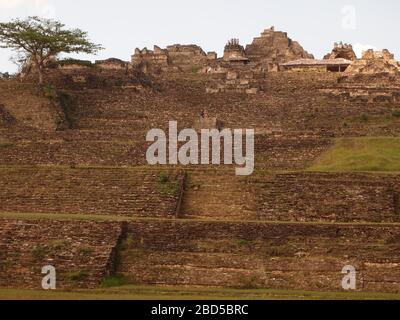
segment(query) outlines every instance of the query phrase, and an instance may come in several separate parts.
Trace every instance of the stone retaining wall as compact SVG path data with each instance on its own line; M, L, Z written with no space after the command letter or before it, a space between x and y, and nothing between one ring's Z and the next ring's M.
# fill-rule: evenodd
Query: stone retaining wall
M365 291L400 292L400 259L397 253L400 248L399 226L384 226L273 224L210 222L135 222L128 225L129 244L122 254L123 259L119 271L129 277L131 283L139 284L219 286L226 287L334 291L341 291L342 268L347 265L353 265L357 271L357 290Z
M92 288L98 286L105 277L113 273L115 268L114 264L117 244L123 232L123 224L116 222L61 221L55 220L30 220L0 219L0 287L15 288L30 288L41 289L41 281L44 276L41 272L43 267L50 265L56 268L56 274L57 288L61 289L70 288Z

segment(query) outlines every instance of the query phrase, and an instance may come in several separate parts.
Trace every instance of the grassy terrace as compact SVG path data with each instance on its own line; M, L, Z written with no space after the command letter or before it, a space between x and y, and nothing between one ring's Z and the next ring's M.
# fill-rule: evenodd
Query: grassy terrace
M400 171L400 138L396 137L364 137L360 138L345 138L337 139L334 145L315 162L309 171L324 172L383 172L392 173Z
M348 225L375 226L400 226L400 223L378 222L338 222L314 221L308 222L286 221L239 220L231 220L227 219L223 220L207 219L193 219L157 218L135 217L129 217L110 215L91 215L75 214L43 213L10 212L0 212L0 219L38 220L44 220L89 221L128 221L126 222L133 221L176 221L180 223L205 222L203 223L212 222L220 223L224 222L237 224L240 223L268 224L285 225L340 225L344 226Z
M275 290L257 289L247 290L212 288L165 287L148 286L125 286L106 289L101 289L70 291L54 291L34 290L12 289L0 289L0 300L11 300L15 299L24 300L46 300L50 299L55 300L242 300L343 300L400 300L400 294L383 293L355 292L350 293L342 292L321 292L299 291Z

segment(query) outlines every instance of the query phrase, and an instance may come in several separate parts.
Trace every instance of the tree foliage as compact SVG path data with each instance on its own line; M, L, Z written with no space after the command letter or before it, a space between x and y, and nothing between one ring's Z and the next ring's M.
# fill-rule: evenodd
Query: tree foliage
M0 23L0 47L5 48L9 48L17 52L18 55L23 55L27 61L30 61L37 68L39 76L39 83L43 84L43 72L46 64L49 60L61 53L82 53L93 54L102 49L101 45L95 44L89 41L87 33L79 29L65 29L65 25L58 21L33 16L25 19L15 19L7 23Z

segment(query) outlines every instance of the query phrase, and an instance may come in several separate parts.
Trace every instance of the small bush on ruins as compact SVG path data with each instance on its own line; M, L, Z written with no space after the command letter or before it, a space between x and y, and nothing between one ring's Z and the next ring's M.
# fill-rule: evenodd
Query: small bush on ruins
M114 84L115 84L116 87L122 87L124 85L124 81L121 79L117 79Z
M71 272L66 274L65 277L69 280L79 282L77 281L82 281L86 279L89 275L88 272L81 270L82 271Z
M161 192L165 193L169 195L173 196L177 194L179 189L179 185L177 181L171 181L170 177L167 173L163 172L161 172L159 176L158 183L161 190Z
M243 239L239 239L237 242L238 245L241 246L247 246L248 245L248 241Z
M400 109L397 109L392 112L392 116L396 118L400 118Z
M236 288L234 289L246 290L259 289L260 287L260 283L262 283L258 276L254 275L250 275L252 276L242 277L239 279L238 280L238 285L234 287Z
M360 117L360 120L363 122L368 122L369 120L369 115L365 113L362 113Z
M39 245L32 250L32 255L34 259L39 261L44 259L45 256L47 251L46 248L40 245Z
M42 90L45 97L51 100L56 100L58 96L57 90L52 86L46 85L47 86L43 86Z
M68 59L59 60L57 61L57 65L61 66L61 67L74 65L91 68L97 68L96 65L91 62L92 61L74 59L70 58L66 58Z
M94 249L90 247L84 247L80 249L80 253L83 255L87 256L91 255L94 251Z
M12 147L14 144L7 140L2 137L0 137L0 149L5 148Z
M159 183L164 184L166 184L169 180L169 175L167 173L163 172L161 172L159 176Z
M65 240L56 240L51 243L51 248L54 250L60 250L65 248L68 244L69 243Z
M124 285L127 284L127 280L124 276L120 274L116 274L108 277L103 280L100 286L103 288L119 287Z
M197 65L193 65L191 69L192 73L196 74L200 71L202 67Z

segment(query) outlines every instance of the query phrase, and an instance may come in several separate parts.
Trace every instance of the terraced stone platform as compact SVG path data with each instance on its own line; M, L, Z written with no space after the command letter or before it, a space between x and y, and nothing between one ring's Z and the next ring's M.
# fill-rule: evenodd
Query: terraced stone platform
M122 261L118 269L124 275L134 284L205 286L217 286L243 288L293 289L300 290L341 290L342 268L346 265L354 265L358 271L358 291L370 291L399 292L400 260L398 253L400 244L399 225L302 224L280 223L209 222L130 222L121 255Z
M177 203L179 196L180 180L178 171L160 171L123 168L83 168L57 167L15 167L0 167L0 173L2 184L2 188L0 196L0 211L7 212L52 213L114 215L119 215L129 217L137 216L164 217L175 217Z
M397 202L400 184L398 176L369 174L319 173L273 173L265 171L258 171L250 177L236 177L231 171L189 171L186 185L181 215L187 218L200 218L222 220L227 219L273 221L330 222L400 222L400 217Z
M279 289L288 290L341 291L342 268L347 264L353 264L358 270L358 291L400 292L399 217L400 182L398 173L340 173L306 172L312 163L331 147L336 137L399 136L400 121L393 115L400 101L352 99L351 94L357 86L345 86L351 97L337 97L331 92L343 88L335 74L306 74L270 73L262 80L265 91L256 95L218 93L213 95L206 94L207 77L195 73L153 78L148 86L138 84L123 74L97 74L92 70L85 85L73 82L75 76L86 76L82 70L75 75L52 76L55 88L66 100L62 106L68 127L62 128L55 121L58 107L30 87L0 80L0 131L0 215L5 217L0 222L0 287L39 288L41 276L39 266L54 263L60 268L60 288L96 287L108 276L123 275L128 284ZM170 120L177 120L180 128L191 128L203 110L223 123L225 128L254 128L256 132L256 171L251 177L236 177L231 167L145 167L146 131L153 128L166 128ZM36 98L28 113L35 113L41 105L45 107L37 117L20 117L28 97ZM22 97L12 100L13 84ZM14 213L30 218L11 218ZM80 222L80 215L93 215Z

